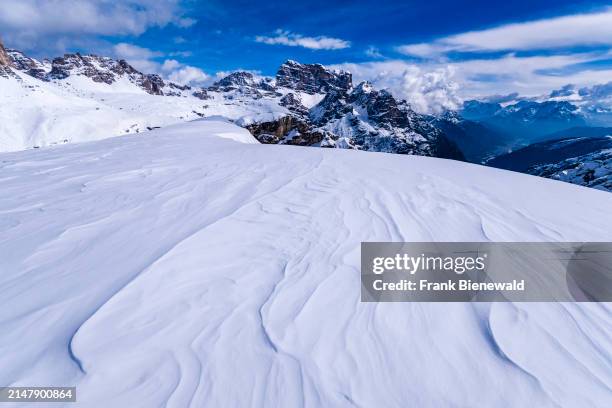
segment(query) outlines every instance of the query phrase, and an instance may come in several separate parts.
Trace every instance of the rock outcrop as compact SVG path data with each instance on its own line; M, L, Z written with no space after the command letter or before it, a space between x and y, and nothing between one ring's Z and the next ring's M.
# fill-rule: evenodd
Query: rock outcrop
M52 62L51 70L46 77L49 79L64 79L72 75L81 75L91 78L93 82L111 84L117 81L119 77L124 76L150 94L157 95L164 95L164 88L166 85L160 76L155 74L144 74L137 70L123 59L119 60L93 55L81 55L79 52L74 54L66 54L62 57L55 58Z
M46 60L42 62L36 59L27 56L20 51L8 48L6 51L11 61L14 68L38 79L44 80L46 79L46 75L50 68L50 62Z
M334 90L344 92L348 91L352 85L352 77L350 73L342 71L335 71L327 69L322 65L318 64L301 64L294 61L290 60L281 65L276 75L276 85L279 87L284 87L310 94L322 93L326 93Z
M415 154L464 160L464 156L457 146L445 136L443 132L430 123L430 118L413 111L405 101L398 101L392 94L385 90L375 90L371 83L363 82L353 88L351 73L329 70L318 64L302 64L292 61L288 61L280 67L276 76L277 92L285 92L279 103L290 112L287 116L269 122L250 124L247 127L260 142L325 147L334 147L404 154ZM321 101L308 109L302 101L302 95L321 95Z
M269 78L257 78L252 73L244 71L238 71L232 73L218 81L208 88L209 91L225 93L238 93L242 95L247 95L255 99L259 99L266 96L272 97L281 95L277 94L274 86Z
M3 77L13 76L14 75L11 69L12 64L12 60L10 58L1 41L0 39L0 76Z
M44 81L63 80L73 76L86 76L96 83L113 84L123 77L127 78L131 82L146 92L153 95L180 96L184 95L186 91L190 91L192 87L180 85L164 81L158 74L145 74L137 70L124 59L116 60L111 58L94 55L82 55L78 53L71 53L55 58L50 62L46 60L42 62L27 56L18 50L8 49L6 53L9 62L14 68L31 76ZM205 99L205 91L198 90L194 92L194 96Z
M0 39L0 66L11 66L12 62L6 50L3 45L3 44Z

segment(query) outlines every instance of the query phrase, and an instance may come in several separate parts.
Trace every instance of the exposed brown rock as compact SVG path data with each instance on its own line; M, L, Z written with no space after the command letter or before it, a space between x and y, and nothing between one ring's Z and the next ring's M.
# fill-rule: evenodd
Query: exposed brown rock
M255 123L246 127L255 138L262 143L267 144L276 144L281 143L285 144L306 146L320 143L325 139L326 135L323 131L313 129L308 122L294 116L288 115L277 120L263 123Z
M10 58L5 49L1 40L0 38L0 66L6 66L4 67L12 66L12 63Z

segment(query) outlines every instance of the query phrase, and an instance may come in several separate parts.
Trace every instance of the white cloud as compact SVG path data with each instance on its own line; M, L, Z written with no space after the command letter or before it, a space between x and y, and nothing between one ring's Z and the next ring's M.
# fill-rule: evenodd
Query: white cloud
M477 31L472 31L442 38L429 43L410 44L397 47L397 51L407 55L412 55L422 57L433 57L451 51L492 51L554 49L578 46L612 46L612 7L605 10L593 13L571 15L504 25L498 27Z
M119 43L113 46L113 50L116 56L126 59L148 59L164 55L162 53L155 51L142 47L131 44L125 43Z
M151 27L161 27L171 24L181 27L191 26L196 21L185 16L180 0L71 0L2 0L0 11L0 32L4 35L6 42L14 46L32 50L39 42L46 44L51 40L68 39L80 40L79 36L111 35L116 36L141 34Z
M396 96L407 99L419 112L435 112L445 108L450 108L465 99L480 98L494 94L502 95L517 92L522 96L535 97L546 95L568 83L576 84L577 87L585 87L608 82L612 75L612 69L594 70L585 70L559 75L546 75L542 71L558 69L591 61L602 56L592 53L568 55L518 57L512 53L496 59L478 59L449 63L432 61L418 64L397 60L361 63L345 63L334 67L348 70L353 74L355 82L368 80L382 88L387 88Z
M157 73L160 68L160 64L153 59L163 56L162 53L128 43L117 43L112 48L113 56L119 59L124 59L139 71L146 73Z
M171 59L167 59L169 60L165 60L161 67L161 70L165 72L169 72L175 70L181 66L181 62L180 64L177 60Z
M183 66L173 71L168 75L168 79L173 82L176 82L180 84L184 84L196 86L205 84L209 81L210 77L206 73L200 69L196 67L190 66Z
M144 73L154 73L159 74L170 81L185 85L199 86L208 83L211 78L202 70L196 67L184 64L177 60L172 58L166 59L161 63L155 60L165 55L163 53L127 43L119 43L113 46L113 52L115 57L125 59L135 68ZM181 53L171 53L168 55L173 56Z
M476 95L487 95L493 93L519 92L521 95L534 96L545 94L570 82L582 87L608 81L612 76L612 70L608 69L595 70L591 69L586 69L561 75L546 75L546 71L561 69L570 66L587 63L600 57L596 54L586 53L569 55L520 57L510 54L498 59L479 59L460 62L451 64L456 68L465 96Z
M323 36L309 37L279 29L275 31L275 36L257 36L255 39L256 42L272 45L298 46L310 49L321 50L333 50L342 49L350 47L350 42L340 39Z
M384 62L374 62L355 64L341 64L333 67L350 71L353 75L356 83L366 80L372 82L376 87L387 89L392 92L395 96L408 101L414 110L423 113L438 113L446 109L456 109L462 101L457 94L458 85L455 79L455 69L451 66L442 66L425 69L414 64L410 64L402 61L386 61Z
M196 67L183 64L174 59L165 59L159 70L164 77L173 82L185 85L200 86L207 84L211 78L202 70Z

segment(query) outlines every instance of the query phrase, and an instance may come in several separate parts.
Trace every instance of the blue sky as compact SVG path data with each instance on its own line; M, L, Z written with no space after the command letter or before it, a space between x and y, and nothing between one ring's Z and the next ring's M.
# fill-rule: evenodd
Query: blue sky
M446 86L449 81L463 95L525 91L543 92L569 82L579 85L591 85L612 79L612 2L550 0L501 2L481 1L310 1L306 2L222 0L206 1L176 0L4 0L0 12L0 34L7 45L22 49L38 57L53 56L65 51L90 52L126 58L141 70L158 72L173 79L194 82L214 79L217 72L245 69L272 76L280 63L289 58L308 63L317 62L342 68L350 68L359 79L368 79L396 89ZM416 86L409 75L422 79Z
M566 1L534 1L502 2L480 1L465 2L455 1L389 1L385 0L365 1L324 1L294 2L280 1L254 2L229 0L193 4L189 15L198 20L195 25L185 30L178 29L174 26L148 32L139 40L145 47L154 47L163 39L170 39L179 36L189 41L180 47L187 50L197 47L199 52L192 58L192 62L211 71L228 70L240 67L261 71L271 75L281 62L290 58L305 62L318 62L326 64L367 61L372 59L367 50L374 46L385 57L401 57L393 48L402 44L423 42L453 34L496 26L508 22L522 21L576 13L587 10L596 10L606 3ZM309 37L325 36L350 42L350 47L330 50L314 50L297 46L272 46L252 41L258 36L274 36L277 29ZM177 46L170 41L164 41L165 50L169 51Z

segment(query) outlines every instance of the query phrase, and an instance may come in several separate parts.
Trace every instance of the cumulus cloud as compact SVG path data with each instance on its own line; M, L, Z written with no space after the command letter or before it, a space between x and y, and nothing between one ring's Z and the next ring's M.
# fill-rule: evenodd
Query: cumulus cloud
M535 50L582 46L612 46L612 7L598 12L583 14L577 14L505 25L483 30L467 32L442 38L429 43L422 43L403 45L396 49L403 54L421 57L434 57L452 51L468 52L474 51Z
M455 70L452 66L438 67L430 69L424 69L416 65L400 61L390 61L386 62L374 62L358 64L345 63L334 67L350 71L353 75L356 82L367 80L379 88L387 89L397 97L408 101L414 110L423 113L439 113L448 109L457 109L462 101L457 95L458 85L454 79L455 75Z
M204 85L208 83L210 78L204 71L199 68L191 66L185 65L178 68L170 72L167 77L170 81L182 84L196 86L200 86Z
M254 38L256 42L272 45L280 45L300 47L317 50L333 50L342 49L350 47L350 42L340 39L323 36L311 37L306 36L279 29L275 31L275 36L258 36Z
M138 70L145 73L154 73L159 74L170 81L185 85L201 86L209 82L211 78L204 71L199 68L185 64L173 58L165 58L162 63L157 61L166 56L161 52L127 43L119 43L113 46L113 52L115 57L124 59ZM174 56L181 53L172 52L167 56Z
M161 27L171 24L181 27L187 27L195 23L195 20L186 17L180 0L78 0L3 0L0 9L0 31L5 37L6 42L25 49L32 49L39 42L46 43L52 39L65 41L82 36L112 35L116 36L141 34L151 27Z
M161 70L165 72L170 72L179 68L182 64L176 60L172 59L169 59L164 61L161 67Z

